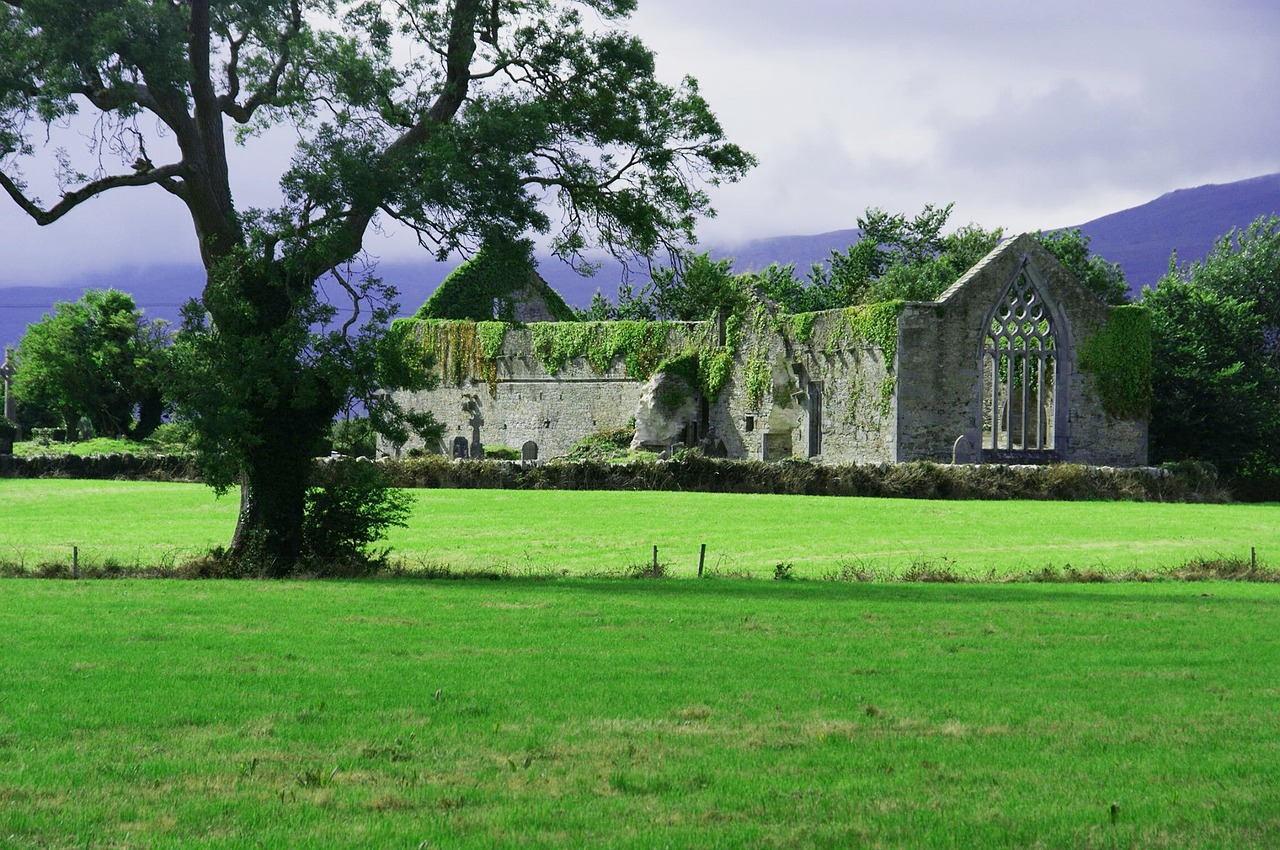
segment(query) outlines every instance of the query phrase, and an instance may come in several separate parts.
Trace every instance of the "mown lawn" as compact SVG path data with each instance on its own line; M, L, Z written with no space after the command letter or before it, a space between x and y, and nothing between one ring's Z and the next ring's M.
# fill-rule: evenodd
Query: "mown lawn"
M433 847L1276 847L1280 835L1280 586L1215 583L953 586L816 582L564 580L318 582L0 581L0 847Z
M442 565L458 570L503 570L519 574L567 571L575 575L619 571L651 561L653 545L675 575L695 574L700 544L707 543L707 570L770 576L778 563L791 563L796 577L820 577L847 565L884 574L900 573L922 560L970 575L1005 575L1053 565L1121 572L1177 565L1193 558L1248 557L1252 546L1261 563L1280 564L1280 505L1203 505L1095 502L975 502L684 493L449 490L418 490L410 527L393 530L387 542L409 566ZM174 564L229 541L239 503L235 493L219 500L201 485L62 480L0 480L0 561L34 566L42 562L70 563L73 545L90 564L112 559L126 565Z

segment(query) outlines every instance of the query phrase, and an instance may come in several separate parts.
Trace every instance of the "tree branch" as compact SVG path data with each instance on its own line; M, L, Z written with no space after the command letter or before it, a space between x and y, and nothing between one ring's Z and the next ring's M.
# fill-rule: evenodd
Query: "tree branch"
M467 98L471 64L476 51L476 25L483 0L453 0L446 57L446 76L438 95L417 121L391 142L383 152L382 159L390 167L400 156L427 141L434 126L446 124L453 119ZM352 254L359 250L364 234L382 202L382 198L373 198L370 202L350 211L343 225ZM315 274L321 273L332 265L332 259L315 257Z
M342 327L341 335L345 343L349 346L349 329L358 321L360 314L360 298L357 292L339 272L336 266L329 270L332 275L348 294L351 300L353 309L352 315Z
M279 82L290 63L292 56L290 48L291 42L302 32L303 22L299 0L291 0L291 13L289 25L279 36L279 55L265 84L250 96L244 104L236 103L239 92L238 63L239 45L243 40L232 42L231 60L228 65L228 93L218 99L223 112L238 123L247 124L259 108L279 95Z
M129 186L159 185L177 195L183 188L175 179L183 176L185 168L181 163L162 166L148 171L126 175L115 175L94 181L77 190L64 194L59 202L47 210L41 208L24 194L21 188L7 175L0 171L0 184L14 201L39 225L43 226L53 223L84 202L111 189Z

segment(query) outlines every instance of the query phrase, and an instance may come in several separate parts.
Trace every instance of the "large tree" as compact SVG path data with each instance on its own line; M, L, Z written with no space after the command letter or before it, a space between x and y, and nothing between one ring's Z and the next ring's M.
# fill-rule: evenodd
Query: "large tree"
M1151 449L1154 461L1172 461L1195 458L1213 462L1224 473L1239 478L1248 490L1274 498L1280 478L1280 217L1266 216L1219 239L1203 261L1182 265L1173 257L1169 274L1152 290L1145 290L1142 301L1152 315L1154 368Z
M573 257L592 245L649 255L691 240L696 217L711 211L702 183L738 179L752 158L727 141L692 79L672 88L656 79L652 53L621 28L636 0L80 0L0 0L0 185L36 222L47 226L95 196L135 187L157 187L175 198L193 224L208 277L200 309L187 313L190 342L179 361L188 372L183 399L205 439L207 474L215 484L241 483L241 506L232 552L260 552L281 572L291 568L300 550L310 456L349 394L372 388L377 327L359 333L355 319L316 334L314 324L334 317L317 298L317 281L330 272L359 307L379 290L347 273L380 220L400 222L436 253L533 232L551 233L554 250ZM245 142L281 123L298 128L295 155L280 181L283 201L272 209L238 207L227 155L229 139ZM34 196L18 167L39 152L47 129L80 113L89 138L84 165L68 150L54 156L61 197L48 206ZM386 310L364 310L377 324Z
M84 418L99 436L123 435L132 439L146 439L160 423L163 410L161 389L167 369L167 350L170 340L167 322L146 320L130 295L113 289L88 291L75 302L60 302L42 320L29 326L20 344L13 391L25 405L43 410L43 419L71 430Z

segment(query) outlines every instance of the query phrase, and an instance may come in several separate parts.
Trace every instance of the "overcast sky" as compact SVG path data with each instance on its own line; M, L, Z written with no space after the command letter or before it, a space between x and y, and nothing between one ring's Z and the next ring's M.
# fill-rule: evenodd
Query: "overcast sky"
M1275 0L965 0L640 0L633 27L658 54L660 74L673 82L686 73L696 77L731 138L758 156L761 165L742 182L713 192L720 215L701 228L702 243L721 246L756 237L815 233L851 227L867 206L912 213L928 202L957 204L953 220L1018 231L1076 224L1150 200L1170 190L1280 172L1280 3ZM97 200L50 227L39 229L0 196L0 285L61 282L116 266L198 261L190 225L175 200L153 186ZM261 192L274 157L254 150L253 178L236 187L241 199ZM388 259L404 259L411 251L409 240L372 238L370 250Z

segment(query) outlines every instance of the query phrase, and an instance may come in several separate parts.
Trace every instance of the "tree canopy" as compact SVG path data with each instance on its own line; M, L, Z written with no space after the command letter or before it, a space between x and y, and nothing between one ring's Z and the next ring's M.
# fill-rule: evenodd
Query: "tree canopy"
M14 392L35 421L71 429L86 419L96 434L104 436L124 435L132 439L144 439L160 424L163 411L162 391L168 366L166 353L171 339L167 323L159 320L147 321L128 294L109 289L87 291L78 301L57 303L52 313L28 327L17 352L18 367L13 382Z
M1153 289L1144 290L1142 302L1151 313L1153 329L1153 403L1150 436L1152 460L1160 462L1196 459L1208 461L1249 488L1274 488L1280 480L1280 359L1280 217L1261 217L1245 229L1223 236L1203 261L1185 265L1172 261L1170 273Z
M150 186L166 192L191 219L209 277L200 304L187 312L178 399L202 435L207 478L222 487L240 482L241 510L232 550L260 554L276 573L292 569L300 549L310 458L335 414L352 394L369 398L372 413L385 406L375 354L394 295L361 271L366 238L385 223L409 228L436 255L537 231L561 255L577 261L589 246L649 256L691 241L696 219L712 212L705 185L740 178L754 160L728 140L692 78L673 86L659 80L652 51L622 28L635 0L226 0L0 0L0 186L32 219L45 226L102 193ZM226 147L254 141L280 124L292 128L298 140L291 163L280 177L281 202L267 209L238 206ZM44 204L23 172L69 119L88 142L80 149L51 147L58 198ZM332 274L333 288L351 303L342 319L318 297L317 280Z

